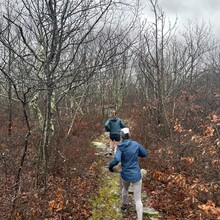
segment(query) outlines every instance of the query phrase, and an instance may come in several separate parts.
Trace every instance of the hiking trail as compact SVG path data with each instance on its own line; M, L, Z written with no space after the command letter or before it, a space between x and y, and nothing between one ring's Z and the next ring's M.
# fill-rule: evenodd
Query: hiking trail
M135 206L133 200L133 193L132 186L130 186L129 191L128 202L129 206L126 211L121 211L120 207L121 207L120 201L121 193L120 170L120 165L118 165L113 173L108 170L108 164L113 157L113 152L108 146L108 134L106 131L105 133L96 138L91 144L96 147L96 154L100 159L104 161L104 165L102 161L101 173L99 177L100 181L100 188L99 188L95 198L91 202L93 209L92 211L93 215L88 219L91 220L125 220L136 219L136 213ZM161 220L163 219L160 213L154 209L149 207L144 207L143 216L143 220ZM142 201L147 200L147 195L145 191L142 191ZM147 175L145 170L142 169L142 176Z

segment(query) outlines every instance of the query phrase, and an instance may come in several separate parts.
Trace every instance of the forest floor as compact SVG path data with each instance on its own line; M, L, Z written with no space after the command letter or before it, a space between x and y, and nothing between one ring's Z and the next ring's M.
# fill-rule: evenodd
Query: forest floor
M17 138L14 138L14 144L10 146L1 144L1 157L0 172L1 176L0 189L0 220L70 220L68 219L81 220L94 219L94 213L99 209L94 209L95 205L100 208L98 198L99 193L103 193L100 189L103 179L101 179L103 168L107 165L111 158L97 156L97 149L90 143L100 137L104 132L102 122L94 123L94 120L86 118L85 119L77 121L69 138L65 138L60 136L53 140L54 146L59 143L60 149L60 153L59 157L52 157L53 153L52 149L49 167L48 186L46 191L37 187L37 176L34 150L37 136L32 140L22 172L22 176L20 184L19 193L14 207L12 207L12 203L14 196L14 180L16 176L22 152L22 141L19 141L22 135L22 129L17 127ZM148 151L149 156L140 161L141 167L147 171L147 174L143 180L143 187L142 191L148 196L142 200L145 207L153 208L161 213L164 220L220 220L220 208L219 159L218 146L219 142L216 142L216 137L205 135L193 134L189 131L177 131L176 137L181 135L182 142L191 143L187 145L182 144L177 146L170 146L166 140L159 142L153 137L156 133L151 132L153 140L149 141L143 134L143 127L140 126L141 115L135 114L131 116L124 115L125 120L132 132L132 138L141 143ZM135 219L135 212L132 208L129 212L125 213L116 220L123 219L130 220ZM119 196L113 196L112 200L116 199L118 204ZM100 141L107 145L107 140L105 136L105 139ZM120 215L117 211L117 206L113 206L115 211ZM99 219L105 220L105 216ZM114 183L109 180L110 185ZM114 188L113 195L116 195ZM108 202L101 200L101 203ZM104 210L101 214L105 215Z
M194 166L193 165L192 157L185 157L177 163L175 159L172 160L173 153L170 147L165 148L167 156L164 156L164 148L156 145L156 149L149 149L149 156L151 159L147 158L142 160L142 166L147 170L147 174L143 180L143 194L147 194L142 200L145 207L157 212L153 219L161 219L159 218L170 220L189 220L193 219L197 220L220 219L219 194L220 185L218 181L210 183L205 182L202 178L200 180L197 176L202 175L200 170L199 163ZM131 220L136 218L135 208L134 210L134 203L127 212L122 213L122 219ZM211 141L209 138L200 137L200 148L202 145L202 152L207 151L207 147L211 151L210 145ZM127 118L126 123L129 127L135 127L133 120ZM149 215L145 215L144 219L151 219ZM101 140L107 144L106 140ZM156 214L159 210L160 215Z

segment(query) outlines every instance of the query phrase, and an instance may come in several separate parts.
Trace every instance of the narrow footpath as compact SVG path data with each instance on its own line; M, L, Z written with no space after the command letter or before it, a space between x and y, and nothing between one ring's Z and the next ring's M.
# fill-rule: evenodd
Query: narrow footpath
M103 165L102 163L100 178L99 183L100 181L100 186L95 198L91 202L93 209L93 215L88 220L129 220L136 219L136 215L135 206L133 200L133 196L132 185L129 189L129 198L128 196L129 207L127 210L122 212L120 208L121 187L120 178L120 169L119 164L116 168L116 171L112 173L108 169L108 165L109 161L113 158L113 154L111 150L107 145L108 139L108 133L105 133L92 142L92 146L97 148L96 155L105 161ZM149 207L144 207L144 211L143 220L162 220L160 213L154 209ZM142 192L142 200L146 200L147 196L146 192ZM146 175L145 170L142 170L142 175Z

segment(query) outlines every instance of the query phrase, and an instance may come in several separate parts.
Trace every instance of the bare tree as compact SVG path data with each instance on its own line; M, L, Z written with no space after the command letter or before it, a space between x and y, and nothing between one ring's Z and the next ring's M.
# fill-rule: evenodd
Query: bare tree
M147 91L147 95L148 99L153 99L157 100L157 107L156 105L157 113L156 117L158 124L164 123L165 118L164 115L164 105L163 103L166 92L167 85L166 84L166 77L170 74L167 71L165 59L169 50L169 44L174 35L176 23L172 24L170 23L166 24L166 18L165 14L159 6L157 0L150 0L150 4L153 12L154 20L149 26L145 32L140 39L140 44L138 53L138 72L142 74L144 78L146 85Z
M111 25L112 19L115 15L115 10L120 9L121 3L114 2L113 0L101 1L96 1L44 0L31 1L29 0L23 0L15 7L11 16L5 14L4 16L6 23L12 25L14 31L21 42L19 46L9 44L4 36L9 26L6 25L2 32L1 42L11 51L16 58L16 64L19 70L21 62L26 71L21 71L19 76L26 80L25 84L31 86L31 103L40 120L41 136L38 155L39 175L39 185L46 186L48 169L48 150L51 137L54 131L53 119L57 106L68 93L75 90L88 81L99 71L110 64L113 57L121 55L129 45L118 51L116 49L116 44L110 44L118 38L117 45L122 44L129 29L130 23L124 26L120 26L121 31L117 33L118 26ZM108 24L111 26L109 34L103 38L104 28ZM92 42L98 42L99 47ZM44 104L39 106L40 102Z
M31 91L31 87L25 87L24 89L24 83L21 78L19 81L16 78L12 77L13 75L12 71L7 71L9 70L6 66L6 71L3 66L0 69L1 71L9 82L10 82L10 86L13 87L17 100L19 101L22 107L23 116L24 118L27 131L25 136L24 139L24 144L23 153L22 153L18 170L15 180L14 187L14 192L10 214L9 219L13 216L17 198L21 184L21 176L28 149L29 142L29 138L31 134L31 125L29 120L28 109L28 104L30 100L31 94L30 96ZM10 99L12 102L12 94L10 93Z
M188 25L185 27L185 31L182 32L183 41L184 47L183 49L184 53L183 61L184 65L183 74L183 80L188 84L190 92L192 89L193 85L193 81L202 73L204 68L205 68L206 57L209 53L209 51L213 50L216 44L213 39L212 36L212 27L204 22L201 22L201 25L197 20L195 21L188 21Z

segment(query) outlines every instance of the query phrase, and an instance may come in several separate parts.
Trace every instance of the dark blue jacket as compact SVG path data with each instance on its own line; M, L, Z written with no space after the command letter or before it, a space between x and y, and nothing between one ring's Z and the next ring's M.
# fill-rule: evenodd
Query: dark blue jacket
M126 139L119 143L117 149L116 153L113 160L111 161L109 165L109 169L113 169L113 167L117 165L120 161L122 166L121 175L122 179L129 182L136 182L140 180L141 178L141 174L139 165L138 161L138 157L145 157L147 156L147 152L145 148L137 142L130 139Z
M110 132L110 134L120 134L120 130L125 127L125 124L124 123L120 118L116 117L115 118L109 119L106 121L104 126L105 126L106 131Z

